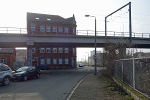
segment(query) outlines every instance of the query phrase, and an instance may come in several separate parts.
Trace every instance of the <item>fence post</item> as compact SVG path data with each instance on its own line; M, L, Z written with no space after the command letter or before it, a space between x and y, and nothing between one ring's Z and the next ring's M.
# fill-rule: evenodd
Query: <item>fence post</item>
M122 82L123 80L123 60L121 60L122 64Z
M118 73L117 75L118 70L117 69L118 66L117 65L118 62L116 60L116 69L115 67L116 72L115 72L117 79L118 77Z
M133 87L135 90L135 61L133 57Z
M114 31L114 35L115 37L115 33Z

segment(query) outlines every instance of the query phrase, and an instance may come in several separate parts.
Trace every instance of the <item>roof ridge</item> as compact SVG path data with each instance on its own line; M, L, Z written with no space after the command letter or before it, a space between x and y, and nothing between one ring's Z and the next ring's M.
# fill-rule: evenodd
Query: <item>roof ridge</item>
M54 22L64 22L69 23L67 22L72 23L72 21L74 17L73 15L73 17L65 18L59 15L55 15L45 14L35 13L27 12L27 21L44 21L51 22L49 21ZM37 19L36 20L36 18L37 18Z

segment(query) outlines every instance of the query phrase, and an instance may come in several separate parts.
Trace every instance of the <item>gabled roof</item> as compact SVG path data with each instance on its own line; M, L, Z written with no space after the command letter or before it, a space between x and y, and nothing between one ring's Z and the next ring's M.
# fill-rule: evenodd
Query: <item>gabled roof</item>
M36 21L49 22L58 22L69 23L73 23L73 20L75 23L75 20L74 15L72 15L74 16L66 19L58 15L51 15L43 14L33 13L27 12L27 21Z

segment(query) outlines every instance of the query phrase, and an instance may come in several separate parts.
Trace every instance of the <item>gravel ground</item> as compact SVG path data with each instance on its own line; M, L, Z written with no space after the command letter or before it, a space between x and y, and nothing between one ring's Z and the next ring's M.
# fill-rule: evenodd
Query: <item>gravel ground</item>
M128 95L122 95L118 93L120 92L116 91L111 91L109 85L107 81L104 81L104 78L100 72L99 75L95 76L96 75L89 75L82 80L82 81L75 90L73 94L72 95L69 100L132 100L130 96Z

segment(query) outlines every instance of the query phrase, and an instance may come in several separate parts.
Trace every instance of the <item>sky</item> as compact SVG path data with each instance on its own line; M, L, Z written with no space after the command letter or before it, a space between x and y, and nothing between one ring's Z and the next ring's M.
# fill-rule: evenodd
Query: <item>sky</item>
M94 30L95 26L93 17L85 17L86 14L93 16L95 16L97 21L97 31L104 31L105 27L104 21L106 16L108 15L119 8L128 3L131 2L132 20L132 31L138 33L150 33L150 27L149 29L150 21L150 8L149 3L150 5L150 0L0 0L0 27L11 27L26 28L26 13L29 12L47 14L55 15L59 15L65 18L68 18L73 16L74 13L77 24L77 30ZM125 32L129 32L129 19L128 14L129 14L128 10L128 6L113 15L107 18L107 29L108 31ZM89 55L86 52L90 53L91 50L94 50L94 48L78 48L78 52L77 56L81 58L84 55Z

